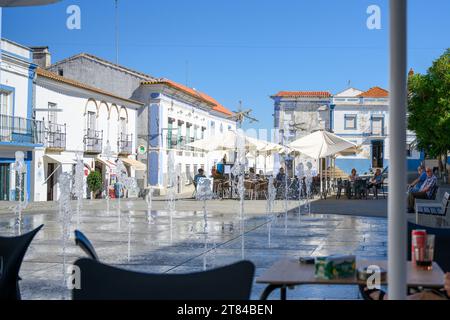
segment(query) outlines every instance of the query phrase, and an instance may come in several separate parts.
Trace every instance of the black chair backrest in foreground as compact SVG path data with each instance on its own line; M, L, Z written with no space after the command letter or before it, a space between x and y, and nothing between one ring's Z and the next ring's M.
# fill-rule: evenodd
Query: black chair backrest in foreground
M95 250L92 244L89 240L81 231L77 230L75 230L75 244L79 246L90 258L96 261L100 261Z
M80 268L81 281L79 290L75 289L71 292L74 300L246 300L250 299L255 267L252 262L244 261L212 270L188 274L149 274L123 270L89 259L80 259L74 263Z
M23 259L30 244L37 233L42 229L43 225L40 226L40 227L26 234L16 237L0 237L0 300L20 300L21 298L19 284L18 285L19 277L19 273Z
M411 260L411 240L412 236L411 234L412 230L426 230L427 234L434 234L435 236L434 261L438 263L441 268L444 272L450 272L450 229L438 228L434 228L426 226L414 224L415 223L408 222L408 259Z

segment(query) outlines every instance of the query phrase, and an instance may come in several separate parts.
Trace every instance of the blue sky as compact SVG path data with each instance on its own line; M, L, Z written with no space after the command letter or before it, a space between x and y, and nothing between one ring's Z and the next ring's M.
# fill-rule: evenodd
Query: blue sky
M201 0L171 0L159 1L137 0L119 0L120 12L120 64L159 77L165 77L208 93L230 109L236 110L239 100L254 111L253 115L261 121L252 127L272 128L273 104L270 95L282 90L328 90L335 93L346 88L349 80L354 87L365 90L373 86L388 87L388 0L234 0L223 1ZM114 0L64 0L58 4L44 7L3 9L3 36L27 46L47 45L51 48L53 62L81 52L87 52L115 62ZM409 0L409 65L419 72L425 72L430 65L450 44L450 0ZM366 27L367 7L373 4L381 6L382 30L370 30ZM66 8L73 3L81 8L81 30L68 30Z

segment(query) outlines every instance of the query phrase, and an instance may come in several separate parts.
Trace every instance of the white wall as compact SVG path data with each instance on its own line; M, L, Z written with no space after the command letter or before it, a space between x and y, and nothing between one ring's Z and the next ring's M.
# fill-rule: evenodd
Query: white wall
M207 128L204 137L212 136L221 134L220 128L223 127L223 132L227 131L229 127L233 130L236 130L236 123L225 118L225 116L219 116L214 114L210 111L203 110L196 105L182 101L173 99L167 96L162 96L160 103L162 115L160 128L168 129L168 118L170 117L176 120L173 125L173 136L177 135L178 120L185 121L181 128L181 136L186 137L186 123L191 123L190 137L194 137L194 129L197 124L198 128L198 139L201 139L201 127ZM193 187L189 185L186 173L187 166L188 164L191 178L197 173L193 171L195 167L199 168L203 166L207 175L210 174L213 165L221 160L226 153L227 159L231 160L233 155L229 152L219 151L207 153L201 152L183 151L175 149L175 160L177 168L181 168L180 172L181 192L183 192ZM162 157L161 169L163 174L162 183L163 189L167 184L167 170L168 166L167 145L167 130L163 130ZM214 127L210 126L212 121L214 121Z
M57 113L57 123L62 125L66 124L66 150L60 154L72 159L76 159L77 153L84 153L84 143L85 131L87 127L87 111L95 112L97 116L96 123L96 130L103 131L103 151L109 139L114 159L118 156L119 113L122 107L128 110L122 114L128 114L127 134L133 134L133 146L132 151L134 154L136 147L136 121L137 109L110 101L109 96L101 96L87 92L82 92L77 88L47 80L42 78L37 81L36 90L36 106L40 109L47 109L49 103L54 103L62 111ZM37 191L41 201L45 201L47 196L46 191L47 186L41 182ZM48 119L48 112L40 111L36 114L37 119L43 120L47 125ZM84 154L84 161L93 168L93 161L96 156ZM36 160L44 164L44 171L46 171L46 162L43 157L45 153L36 153ZM58 171L58 174L71 171L71 166L65 165ZM104 174L107 170L104 167ZM130 172L134 174L134 169ZM46 177L49 174L45 172ZM59 189L56 194L59 195ZM106 156L101 154L99 156Z

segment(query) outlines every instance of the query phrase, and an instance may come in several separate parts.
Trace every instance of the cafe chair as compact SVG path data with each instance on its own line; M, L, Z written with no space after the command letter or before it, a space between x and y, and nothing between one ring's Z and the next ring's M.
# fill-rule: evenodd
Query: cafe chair
M89 240L81 231L77 230L75 230L75 244L81 248L89 257L90 258L96 261L100 261L99 260L98 256L92 244Z
M424 216L433 217L441 217L441 224L443 224L449 210L450 199L450 195L447 191L443 197L441 203L425 202L416 202L415 205L416 223L419 223L419 218Z
M21 300L21 297L19 285L20 278L19 273L24 257L32 241L36 235L43 227L43 224L36 229L26 234L16 237L0 237L0 259L1 257L0 266L0 300Z
M91 259L80 259L75 262L75 266L80 267L80 290L72 289L72 300L246 300L250 299L255 267L253 263L248 261L242 261L234 264L211 270L187 274L151 274L129 271L110 266Z

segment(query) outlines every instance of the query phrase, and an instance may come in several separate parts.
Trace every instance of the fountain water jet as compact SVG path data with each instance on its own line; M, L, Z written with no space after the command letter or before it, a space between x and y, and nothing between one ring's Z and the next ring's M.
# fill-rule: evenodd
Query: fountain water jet
M308 213L310 216L311 212L311 192L313 180L312 178L313 176L312 170L312 166L311 162L308 161L306 165L307 168L305 173L306 179L306 184L307 196L306 198L307 200Z
M109 215L110 211L110 200L109 191L110 179L110 175L105 184L105 195L107 211L107 215ZM111 160L109 159L112 158L113 155L111 146L109 140L108 140L104 151L104 155L105 155L107 160Z
M18 195L18 203L15 210L16 212L16 222L15 224L17 228L17 235L21 235L22 218L22 214L23 210L27 207L28 203L28 197L24 188L24 181L23 177L26 172L25 157L24 153L21 151L17 151L15 154L15 163L14 168L15 166L16 175L18 175L18 184L16 187L16 192Z
M63 277L64 285L66 282L66 259L67 261L66 252L67 244L70 237L71 230L72 216L70 193L70 191L72 180L72 176L67 173L62 173L59 178L60 191L59 208L59 218L61 223L62 229L62 237L63 271Z
M302 194L303 196L303 189L304 181L303 183L304 171L304 166L302 162L300 162L297 167L297 172L298 192L299 204L298 202L299 210L298 208L299 224L301 221L301 211L303 199Z
M203 269L206 270L207 263L206 262L206 257L208 248L207 243L208 245L208 227L207 204L207 200L213 199L214 195L212 189L211 180L206 178L200 178L197 183L197 188L196 199L203 202L203 217L204 225L203 229L204 239L204 246L203 265Z
M147 220L148 224L152 224L153 223L152 212L152 206L153 190L154 189L150 188L148 194L146 195L147 211Z
M80 221L80 213L82 204L84 189L84 163L81 155L77 153L77 159L75 168L74 187L75 195L77 199L76 216L76 221L77 229L79 229Z
M236 137L236 147L237 151L235 164L232 169L232 173L234 177L238 177L237 188L239 196L239 211L240 229L242 240L241 249L242 247L242 260L245 256L244 243L245 224L244 211L244 204L245 188L244 177L246 164L245 143L245 137L242 130L238 130Z
M117 182L119 191L118 194L117 212L118 220L118 229L120 232L121 226L121 197L124 196L124 190L126 182L126 181L128 177L127 171L121 159L118 159L116 165L117 163Z
M268 246L270 249L271 245L271 229L274 217L273 214L275 198L276 198L276 189L274 185L274 179L272 175L271 177L269 177L268 187L267 204L266 206L268 226Z
M175 154L173 150L169 152L168 159L168 170L167 174L168 178L168 184L167 188L166 203L169 214L169 218L170 240L171 245L173 241L173 216L176 209L176 196L177 176L175 158Z

